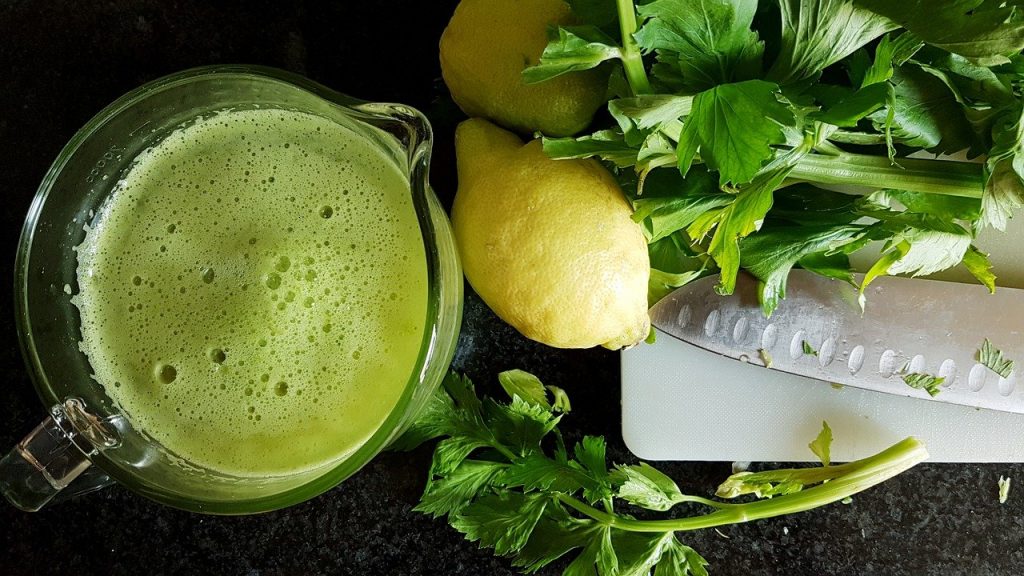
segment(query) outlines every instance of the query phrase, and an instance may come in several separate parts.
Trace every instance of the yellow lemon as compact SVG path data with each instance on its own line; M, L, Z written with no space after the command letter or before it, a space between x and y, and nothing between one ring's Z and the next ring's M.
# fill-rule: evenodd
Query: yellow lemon
M459 185L452 212L453 226L465 274L473 288L496 314L529 338L559 348L587 348L599 345L614 349L632 345L647 337L650 327L647 305L649 262L646 241L639 226L631 220L631 208L611 174L595 160L552 160L545 155L538 139L524 145L518 137L480 118L462 122L456 132Z
M522 69L537 62L547 42L548 25L566 25L574 23L571 9L561 0L461 0L440 40L440 62L443 76L454 100L468 116L489 118L510 129L528 133L538 131L551 136L567 136L586 128L596 110L605 102L608 73L598 69L568 74L534 85L525 85L522 80Z

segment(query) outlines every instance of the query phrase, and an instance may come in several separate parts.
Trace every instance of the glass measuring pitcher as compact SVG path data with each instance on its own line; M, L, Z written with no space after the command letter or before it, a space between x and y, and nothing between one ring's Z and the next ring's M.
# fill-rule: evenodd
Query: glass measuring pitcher
M440 383L453 355L461 318L462 276L446 214L427 183L432 133L425 116L405 105L358 102L294 74L253 66L216 66L189 70L156 80L123 96L90 120L68 143L46 175L31 206L17 251L15 296L19 340L33 383L51 415L0 462L0 490L16 507L36 511L63 489L75 494L114 481L158 502L193 511L220 514L258 513L298 503L324 492L358 470L404 430ZM222 111L257 109L302 112L342 125L376 148L406 179L426 258L426 317L417 359L407 367L408 379L393 407L370 437L346 456L309 470L258 476L229 474L189 460L167 449L105 392L81 347L81 314L71 298L79 290L76 250L114 189L140 156L177 130Z

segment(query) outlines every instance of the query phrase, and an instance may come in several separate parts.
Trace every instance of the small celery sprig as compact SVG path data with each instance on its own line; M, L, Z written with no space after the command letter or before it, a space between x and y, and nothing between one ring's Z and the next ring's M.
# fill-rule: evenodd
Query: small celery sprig
M601 575L707 576L707 561L677 538L677 532L710 528L804 511L847 498L904 471L928 457L923 443L910 437L876 455L843 465L830 465L831 430L826 426L809 446L826 466L731 475L718 489L717 496L728 499L751 493L761 499L737 503L684 494L673 480L647 463L608 466L605 439L587 435L570 450L556 426L571 408L563 390L542 384L535 376L519 370L501 373L498 380L511 399L509 403L478 397L471 380L451 372L416 423L393 447L406 450L438 437L425 491L415 510L437 517L445 516L451 526L482 547L490 547L529 574L561 558L574 555L562 573L567 576L597 573ZM643 520L623 511L637 508L663 513L684 502L704 507L711 511L687 517Z
M997 349L987 337L978 352L978 361L983 365L998 375L1003 378L1009 378L1014 370L1015 361L1005 358L1001 350Z

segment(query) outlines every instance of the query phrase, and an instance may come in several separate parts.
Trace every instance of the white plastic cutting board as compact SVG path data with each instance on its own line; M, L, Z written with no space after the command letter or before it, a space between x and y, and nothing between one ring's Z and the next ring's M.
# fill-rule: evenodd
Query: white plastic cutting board
M845 387L838 389L825 382L793 376L724 358L659 333L655 345L640 345L622 354L622 397L623 437L628 447L640 458L651 460L762 461L807 461L815 459L806 446L820 430L822 420L827 420L833 431L832 460L846 461L870 455L909 435L925 440L933 462L1024 462L1024 416L913 399ZM1024 287L1024 214L1017 217L1006 234L987 233L977 243L991 253L1000 286ZM1020 386L1015 393L1024 393Z

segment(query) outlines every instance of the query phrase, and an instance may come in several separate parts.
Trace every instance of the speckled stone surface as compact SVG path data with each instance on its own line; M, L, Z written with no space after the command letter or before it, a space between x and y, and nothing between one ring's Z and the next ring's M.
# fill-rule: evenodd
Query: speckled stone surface
M45 414L31 387L18 352L11 296L15 247L21 223L40 179L63 144L90 116L125 91L155 77L192 66L215 63L259 63L296 71L341 91L367 99L407 102L429 112L438 135L432 182L446 204L455 190L452 132L456 118L437 79L436 42L455 3L406 0L350 2L204 2L188 0L93 0L78 2L3 0L0 6L0 219L0 346L0 374L5 386L0 408L0 447L8 448ZM430 456L428 447L409 454L384 454L346 483L309 502L281 511L252 517L210 517L164 508L116 487L27 515L0 504L0 574L175 574L280 575L315 574L490 575L515 574L508 561L483 552L442 523L410 511L421 491ZM837 505L795 516L682 536L709 559L713 575L1018 575L1024 568L1024 493L1011 495L1006 505L998 505L995 482L1001 473L1024 482L1023 465L925 465L855 498L851 505ZM603 351L557 351L523 340L470 293L455 366L492 392L497 371L521 367L570 392L575 410L562 424L571 441L587 433L607 435L613 461L633 461L619 437L619 366L617 354ZM676 463L662 466L689 493L707 495L729 471L728 463Z

